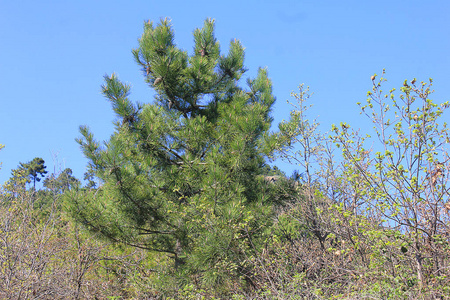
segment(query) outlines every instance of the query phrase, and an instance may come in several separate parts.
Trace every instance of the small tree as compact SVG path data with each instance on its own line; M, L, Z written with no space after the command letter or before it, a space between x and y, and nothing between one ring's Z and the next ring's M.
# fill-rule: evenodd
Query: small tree
M191 56L174 44L174 33L168 20L162 20L155 28L151 22L145 23L144 32L139 41L139 48L133 50L134 57L143 72L145 80L156 91L155 104L135 104L129 99L130 87L120 81L116 75L106 76L102 92L111 103L118 118L114 135L101 147L87 127L80 127L83 138L78 140L90 162L90 167L103 184L95 195L72 194L71 200L76 216L91 228L111 240L166 254L174 258L176 268L202 278L202 282L210 285L226 283L225 279L242 277L251 282L251 275L246 268L243 252L248 251L250 242L258 247L264 227L270 222L271 201L259 186L263 184L264 155L258 146L263 143L263 136L268 133L272 119L269 114L275 100L266 70L260 69L256 78L247 80L248 90L237 85L244 72L244 48L236 39L230 43L228 55L221 55L214 33L214 21L206 20L203 28L194 30L195 45ZM272 148L264 147L269 154Z
M431 277L438 277L449 268L446 258L449 240L450 209L448 180L449 176L449 132L445 123L438 122L449 105L448 101L437 106L429 97L433 93L431 79L427 82L417 82L415 78L410 82L404 81L400 96L395 96L395 89L390 90L388 94L384 94L380 87L385 80L382 76L379 81L375 80L376 74L373 78L373 89L368 94L367 104L362 106L362 111L373 122L378 143L369 148L365 147L367 136L361 136L356 132L351 131L350 126L344 123L334 128L336 144L342 149L347 180L354 187L354 194L363 205L381 224L404 233L406 238L402 252L413 252L417 277L420 287L424 287ZM389 104L385 99L391 99Z

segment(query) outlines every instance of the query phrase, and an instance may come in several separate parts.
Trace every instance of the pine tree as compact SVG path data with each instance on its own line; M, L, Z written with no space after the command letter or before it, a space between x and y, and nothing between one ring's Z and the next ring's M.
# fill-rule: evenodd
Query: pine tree
M239 81L245 72L244 64L244 48L237 39L230 42L228 55L221 55L219 44L214 35L214 20L205 20L203 28L193 31L195 46L191 55L175 46L174 32L169 21L165 18L156 26L147 21L138 48L132 51L146 81L156 92L154 103L135 103L130 100L130 86L120 81L115 73L105 77L105 83L102 87L103 94L110 102L118 118L114 133L108 141L101 145L86 126L79 127L83 138L77 139L89 161L89 167L101 181L101 186L95 192L71 193L71 201L76 217L93 230L116 242L167 254L174 259L176 269L191 274L202 274L203 283L214 285L230 275L251 278L246 272L245 255L257 247L265 229L271 220L272 202L265 192L265 183L261 175L265 169L265 155L270 154L270 147L262 147L272 121L270 114L275 99L272 93L272 84L265 69L259 69L256 78L247 80L248 88L240 87Z
M25 170L25 174L33 181L33 187L35 190L36 184L36 182L39 182L48 172L44 169L46 169L45 162L42 158L36 157L33 160L27 163L20 163L20 168L24 170Z

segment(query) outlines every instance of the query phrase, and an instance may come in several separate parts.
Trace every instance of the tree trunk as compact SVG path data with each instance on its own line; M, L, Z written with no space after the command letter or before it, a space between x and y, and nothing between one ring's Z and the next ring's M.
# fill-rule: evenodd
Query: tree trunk
M423 273L422 258L420 253L416 253L415 258L416 259L417 275L418 280L419 288L422 289L424 285L423 284L424 279L423 278Z
M177 269L182 265L185 263L184 259L180 257L182 253L182 249L180 240L178 239L176 240L175 255L175 269Z

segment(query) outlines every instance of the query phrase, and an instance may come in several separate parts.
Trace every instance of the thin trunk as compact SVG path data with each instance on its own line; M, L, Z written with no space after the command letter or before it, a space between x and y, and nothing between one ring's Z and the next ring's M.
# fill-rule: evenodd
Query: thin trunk
M177 269L186 262L181 258L180 257L182 253L182 248L181 243L179 239L176 240L175 255L175 269Z
M424 285L423 272L422 258L421 254L417 252L415 256L416 262L417 272L417 276L418 280L419 288L422 289Z

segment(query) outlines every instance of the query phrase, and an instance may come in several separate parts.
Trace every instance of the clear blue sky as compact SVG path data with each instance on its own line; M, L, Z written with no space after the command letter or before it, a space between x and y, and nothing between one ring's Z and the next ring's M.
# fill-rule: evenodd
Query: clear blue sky
M355 127L367 126L355 102L363 102L371 85L370 76L386 68L389 87L400 87L404 79L426 80L430 77L434 78L436 92L433 99L439 102L447 101L450 97L446 90L450 81L450 1L383 0L379 1L302 1L202 1L106 1L102 0L54 1L43 0L13 1L0 0L0 143L7 146L0 153L0 161L4 163L0 175L0 184L9 178L11 169L36 157L44 158L49 172L70 166L77 178L82 178L87 162L75 140L79 136L78 127L84 124L90 126L97 139L106 140L112 133L114 116L109 105L99 92L103 75L116 72L121 80L132 83L132 98L144 102L153 102L153 93L145 84L140 72L131 55L131 49L137 47L137 38L141 35L144 20L158 21L162 17L172 18L178 46L192 53L192 33L195 28L201 27L205 18L210 17L216 19L216 34L225 52L230 39L238 38L246 48L246 66L249 70L247 76L254 76L259 66L268 67L277 100L274 115L276 123L288 117L290 107L286 103L290 94L301 83L308 85L314 93L311 118L317 117L325 132L331 124L344 121ZM289 173L296 166L283 166Z

